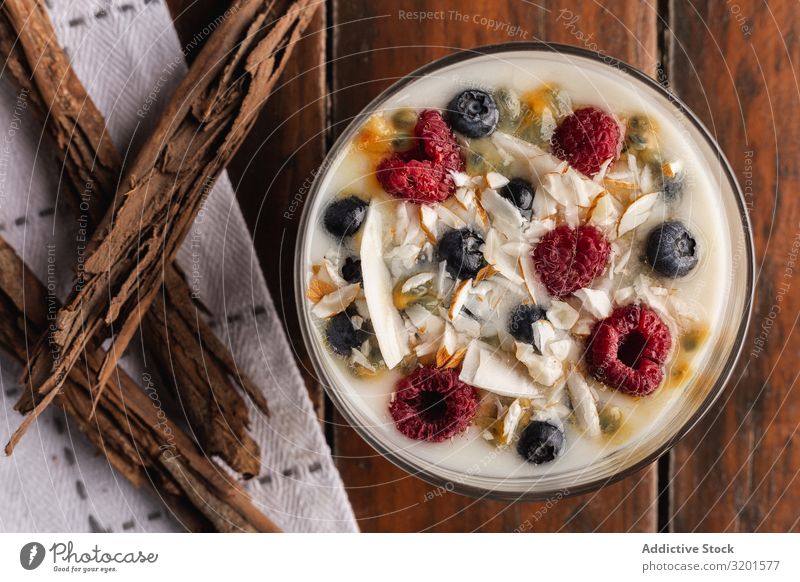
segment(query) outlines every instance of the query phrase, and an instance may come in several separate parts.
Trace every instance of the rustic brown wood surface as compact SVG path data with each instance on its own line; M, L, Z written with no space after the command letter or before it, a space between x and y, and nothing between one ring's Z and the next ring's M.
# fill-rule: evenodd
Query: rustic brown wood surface
M794 2L690 2L686 1L444 0L327 0L325 13L319 14L273 101L230 169L271 290L318 406L362 529L369 531L617 531L694 530L773 531L798 530L800 451L791 443L798 426L800 399L795 388L798 367L793 357L800 345L795 327L800 300L791 291L781 292L781 282L793 285L794 272L787 270L794 238L800 231L800 204L792 197L800 179L794 166L800 142L796 117L800 84L791 64L800 62ZM697 112L719 140L744 186L751 185L759 278L753 325L744 358L718 407L665 460L595 494L536 504L476 500L437 490L387 463L359 438L321 397L307 363L296 323L291 263L298 216L285 217L296 197L302 199L325 150L356 113L390 83L418 67L461 48L520 39L559 42L595 49L633 64L664 81ZM226 9L226 1L169 0L180 33L185 39ZM759 357L748 355L764 326L769 328L767 347ZM423 22L406 14L428 10L441 14Z
M753 317L749 337L745 342L742 360L720 403L701 426L696 427L673 452L670 521L675 531L797 531L800 527L800 480L800 447L796 446L800 417L800 390L797 385L800 338L797 327L800 304L797 261L800 244L800 212L798 161L800 157L800 126L797 122L799 94L797 73L800 51L797 3L787 1L687 2L679 0L670 6L674 35L671 51L673 59L667 66L671 84L703 120L721 144L752 205L751 218L755 234L757 279Z

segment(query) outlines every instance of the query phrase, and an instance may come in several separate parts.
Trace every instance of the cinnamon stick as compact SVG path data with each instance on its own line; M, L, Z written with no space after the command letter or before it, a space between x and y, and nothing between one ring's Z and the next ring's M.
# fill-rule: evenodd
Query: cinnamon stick
M53 137L75 207L81 209L81 220L88 237L113 200L117 178L121 171L121 158L107 132L104 120L70 65L68 58L58 43L47 15L39 0L10 0L3 4L0 20L0 53L5 59L10 75L21 91L25 91L48 131ZM262 394L250 379L237 368L233 358L198 314L188 284L176 272L173 264L165 267L171 284L169 290L159 296L146 317L144 330L152 345L173 347L173 350L155 350L154 355L163 377L172 379L193 431L209 455L217 455L233 469L248 478L258 473L260 466L260 449L247 432L249 421L244 401L236 389L242 389L263 413L267 414L267 406ZM22 411L30 410L33 404L29 392L17 406ZM159 314L174 314L168 323ZM16 30L12 23L25 23ZM37 63L32 70L28 63Z
M240 486L212 463L187 435L164 414L154 397L145 393L122 369L117 368L109 382L109 387L98 399L95 417L89 421L93 398L92 386L103 357L96 352L88 351L78 358L78 364L67 377L58 400L79 427L106 456L110 463L136 486L149 484L166 500L171 511L190 529L207 529L209 524L219 531L274 532L280 529L255 507ZM4 239L0 238L0 346L21 362L26 361L26 335L42 333L48 324L48 310L56 301L23 263Z
M246 88L260 87L261 80L265 78L263 70L267 69L271 70L271 76L267 77L267 87L271 87L274 82L274 76L277 75L282 67L283 60L276 60L275 56L265 52L267 47L282 47L284 41L282 36L276 34L276 30L292 39L296 38L299 33L297 28L311 16L307 13L294 13L290 18L284 17L278 21L270 34L266 38L255 44L253 38L257 37L259 32L258 25L265 20L263 13L260 17L261 21L250 28L250 40L241 44L235 54L237 55L227 67L224 71L224 76L225 83L213 84L205 84L204 87L208 90L214 90L221 94L226 96L225 102L230 103L229 95L224 91L240 93L240 99L243 103L247 103L247 99L248 93L244 91L245 85L242 79L247 77L240 76L235 78L231 76L231 72L236 70L236 66L247 62L243 60L245 54L248 54L247 50L254 46L252 50L252 54L266 54L269 62L269 67L264 64L265 58L260 60L251 56L249 65L252 69L251 74L252 77L251 81ZM63 345L67 346L65 352L65 356L50 369L55 374L53 379L56 381L47 385L45 389L37 392L38 395L43 395L44 399L36 409L40 411L47 403L52 398L51 393L58 385L63 377L64 371L70 368L74 363L74 355L76 351L80 351L79 347L87 341L92 331L99 329L102 325L97 313L95 315L95 320L82 328L73 326L82 318L86 305L84 301L88 294L82 292L87 288L85 286L82 291L76 294L78 298L73 297L73 310L66 312L73 317L59 318L59 328L55 335L65 337L70 337L75 336L79 341L73 344L67 344L65 339ZM250 107L242 107L239 113L239 122L231 125L228 137L221 142L232 145L228 149L230 155L237 144L249 124L256 108ZM224 374L229 374L233 371L232 360L227 352L210 332L203 343L209 347L216 346L213 350L215 356L214 361L218 364L217 369L217 375ZM225 127L224 115L221 119L214 110L208 110L204 118L195 125L202 126L201 130L206 131L209 127L213 128L215 124L214 120L220 121L216 125L220 127ZM125 198L126 202L137 197L133 194L138 194L140 198L148 198L148 190L152 189L151 183L152 179L145 182L144 187L141 187L142 182L130 192L122 194ZM132 286L125 287L125 271L131 268L130 267L117 269L116 276L116 281L121 282L130 299L135 290ZM122 211L117 213L117 217L113 219L116 226L122 225L123 231L126 224L129 229L131 227L130 221L123 220L125 208L131 208L131 205L123 204ZM107 379L109 371L113 369L113 365L116 360L116 354L112 351L111 357L107 357L103 370L103 380ZM132 307L127 313L127 321L132 321L137 322L143 309L135 308ZM257 399L259 394L252 385L245 380L242 387L250 394L251 398ZM154 229L151 232L156 240L165 233L159 228L158 219L153 222ZM153 175L162 178L161 182L161 186L165 185L163 179L166 175L171 175L154 166L152 169ZM162 224L167 229L175 218L174 214L163 216ZM104 287L105 277L95 277L93 281L95 287L94 291L97 292L97 287ZM221 133L218 129L213 129L209 132L217 139L206 142L206 145L219 141ZM113 237L113 228L108 237L99 236L99 240L105 240L105 244L116 244L110 241L118 240ZM182 294L188 296L185 290L178 289L179 293L173 292L174 286L165 296L173 297L178 297ZM131 327L129 324L126 329L123 329L122 339L122 343L126 343L130 336L130 331ZM178 223L181 228L177 232L185 233L186 228L191 220L183 220ZM87 271L90 279L92 274L97 275L103 274L102 269L98 269L91 273L90 263L87 261ZM109 314L114 313L115 307L113 301L110 310L106 314L105 324L115 320L109 318ZM216 168L226 160L216 160L215 164L212 156L210 167ZM167 146L161 156L162 162L170 157ZM139 170L135 170L128 175L132 183L136 183L135 177ZM188 123L183 123L175 133L182 135ZM152 290L145 292L147 300L151 300L155 295ZM238 16L245 14L245 5L240 9L234 13ZM157 264L156 254L149 255L153 260L149 263L150 265ZM215 423L203 422L198 422L199 425L213 427ZM175 243L171 243L169 254L174 254ZM24 410L30 409L24 401L20 407ZM180 194L183 194L180 183L175 190ZM201 402L208 402L208 398L203 399L198 398L194 401ZM120 354L122 350L119 345L120 341L117 337L117 345L118 351ZM251 91L250 99L254 99L253 95L257 95L258 91ZM130 265L131 260L127 262L123 261L116 266L123 264ZM153 272L150 272L151 279L157 279L158 272L153 278ZM196 88L190 84L189 94ZM206 97L205 104L214 103ZM34 367L32 371L37 371L36 364L36 360L34 360ZM200 101L196 99L194 103L195 109ZM228 89L222 90L226 82L229 86ZM198 188L195 180L195 184L194 192L197 193ZM244 458L252 458L252 455L245 454ZM158 309L156 313L163 313L164 309ZM164 132L162 131L155 134L164 136ZM202 59L198 59L198 64L202 66ZM142 167L142 163L137 163L135 167ZM261 87L261 93L266 94L267 92ZM192 182L183 175L184 181ZM153 157L150 161L154 163L157 157ZM280 48L284 53L287 52L286 48ZM144 151L148 153L148 146L145 146ZM12 448L15 441L13 439L10 448ZM256 80L260 83L253 83L252 79ZM127 250L130 254L131 250L130 245ZM164 329L164 324L157 327ZM236 464L235 457L231 464ZM214 58L216 53L212 52L212 58ZM193 208L197 208L196 200ZM208 147L206 147L206 154L209 152ZM253 3L241 3L251 5L252 7ZM222 46L228 46L223 41ZM218 54L220 46L216 47ZM138 202L133 202L134 208ZM231 409L235 410L236 406L232 406ZM258 74L252 74L252 73L262 71ZM151 289L158 286L151 285ZM202 416L196 418L204 420ZM179 142L173 140L173 144ZM184 113L189 113L187 112L184 107ZM206 187L208 181L205 179ZM36 417L33 414L30 418ZM222 27L219 32L223 32ZM285 53L281 58L285 58ZM165 197L170 197L166 193ZM177 240L174 236L172 240ZM77 304L78 309L74 309ZM186 318L181 318L184 322ZM169 325L165 327L169 330ZM81 333L87 329L86 333ZM21 435L21 430L17 436ZM226 37L226 41L230 37ZM187 331L184 327L183 331ZM92 257L88 260L91 261Z

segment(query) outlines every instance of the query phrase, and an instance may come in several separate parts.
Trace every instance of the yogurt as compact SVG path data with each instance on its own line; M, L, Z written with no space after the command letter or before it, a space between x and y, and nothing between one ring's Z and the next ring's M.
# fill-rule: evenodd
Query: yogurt
M674 419L697 405L704 366L721 331L732 324L721 317L731 289L731 227L726 221L719 175L680 113L634 78L601 63L549 53L514 51L473 58L417 78L386 98L351 134L351 139L327 165L310 207L301 260L307 315L313 329L313 343L336 399L370 440L409 465L463 482L504 484L561 478L560 483L578 482L601 466L618 471L640 459L644 450L678 430ZM448 171L451 193L442 201L421 201L391 194L376 174L383 159L420 147L413 136L421 111L442 111L444 120L452 119L453 98L466 90L491 96L499 116L488 134L471 138L454 129L464 167ZM655 391L638 397L614 382L604 382L587 362L587 352L599 324L630 304L651 309L669 331L670 343ZM400 380L421 366L452 369L467 386L476 381L477 409L465 429L441 442L410 438L401 432L389 409ZM574 230L589 226L601 232L610 249L601 271L589 284L561 297L550 293L532 256L537 246L560 225ZM603 111L617 122L620 146L593 176L580 172L554 150L554 132L570 116L587 107ZM651 234L669 222L681 224L689 234L696 263L682 276L657 271L647 248ZM461 228L477 234L483 267L480 274L451 276L438 246L446 232ZM550 459L534 463L519 450L526 427L535 421L553 425L564 438ZM331 232L325 217L333 203L351 197L364 201L353 233ZM521 341L508 327L518 305L536 306L546 314ZM532 211L527 219L504 190L514 178L528 182L534 192ZM329 330L333 318L344 314L352 324L354 343L334 350ZM343 269L361 261L361 279Z

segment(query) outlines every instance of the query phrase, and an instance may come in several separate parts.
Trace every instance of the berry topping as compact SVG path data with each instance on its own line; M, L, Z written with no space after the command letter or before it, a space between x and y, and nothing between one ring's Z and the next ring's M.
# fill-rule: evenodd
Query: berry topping
M327 327L326 334L328 342L332 350L338 354L347 356L351 355L352 349L360 346L368 337L367 333L363 330L354 328L351 318L352 314L346 312L342 312L331 318Z
M499 194L510 201L516 206L523 218L530 220L532 213L532 206L535 193L531 184L526 180L519 178L512 178L509 183L500 190Z
M365 217L368 204L363 200L355 196L350 196L345 198L341 198L331 203L326 210L323 218L323 222L326 229L333 235L340 238L351 236L359 229Z
M587 107L575 111L572 115L566 117L556 129L551 140L553 152L559 159L565 160L573 167L587 176L594 176L606 161L615 157L619 154L621 147L621 133L618 124L611 115L595 107Z
M517 451L526 461L536 464L546 463L552 461L562 452L565 442L565 436L563 430L553 424L543 421L534 420L527 425L521 434L517 446Z
M447 118L449 123L455 130L467 137L472 138L487 136L495 130L499 120L498 108L492 95L484 91L476 89L469 89L460 93L453 98L448 105Z
M533 251L534 266L538 275L550 294L559 299L567 296L579 289L590 285L594 279L602 273L607 263L610 252L610 245L600 230L590 224L574 229L566 225L562 225L544 235Z
M662 274L671 277L682 277L689 273L698 263L697 244L684 224L676 221L663 223L652 230L648 236L646 250L646 261L653 269Z
M672 343L670 331L666 325L652 309L638 305L629 305L615 309L609 317L595 324L588 341L586 356L589 370L597 380L633 396L644 396L650 394L658 388L663 378L662 366L668 356Z
M389 406L389 411L399 431L409 438L434 442L441 442L464 431L469 425L478 408L479 395L475 388L459 381L459 374L456 370L421 367L397 383L395 395Z
M533 323L540 320L546 319L546 311L535 305L523 304L516 307L510 314L508 327L511 334L515 339L521 342L530 344L534 344L533 331Z
M352 257L347 257L341 268L342 277L349 283L359 283L363 280L362 276L361 263L360 259L355 259Z
M437 257L439 261L446 261L446 268L449 274L456 279L463 279L474 278L477 274L486 264L480 248L484 241L481 236L468 228L448 230L441 238L437 248Z
M463 171L464 165L458 144L452 131L438 112L427 110L420 114L414 129L414 145L409 151L397 152L382 160L377 169L377 177L384 190L390 194L420 203L433 203L443 201L455 191L455 184L450 172Z

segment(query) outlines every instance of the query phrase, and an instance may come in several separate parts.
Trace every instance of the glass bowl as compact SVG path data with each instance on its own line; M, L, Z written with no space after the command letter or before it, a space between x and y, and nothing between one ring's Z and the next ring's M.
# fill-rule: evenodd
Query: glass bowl
M750 224L742 191L721 149L697 117L674 95L636 68L605 55L570 46L538 43L508 43L455 53L423 67L394 83L354 118L332 148L315 179L303 209L295 260L295 292L304 341L319 379L342 415L371 446L396 465L440 488L474 496L511 500L541 500L593 491L633 473L668 451L705 415L723 391L740 353L750 318L754 276L754 252ZM702 369L682 388L680 405L672 407L648 434L582 466L560 467L554 462L551 468L533 473L494 471L492 454L488 445L485 458L477 458L466 468L458 444L453 444L438 457L397 433L388 414L377 414L364 399L373 398L389 403L385 391L367 395L324 348L318 325L312 320L305 295L307 274L311 265L312 233L320 221L323 193L331 185L340 160L362 124L391 99L397 108L426 78L433 87L439 78L451 89L461 81L473 86L476 82L466 67L484 61L501 64L515 75L533 75L521 63L535 59L546 75L533 81L552 80L553 71L586 77L586 82L607 83L611 93L618 88L641 100L647 110L669 117L705 170L712 186L722 193L721 224L730 237L730 264L726 268L730 288L719 323L722 327L714 344L706 350Z

